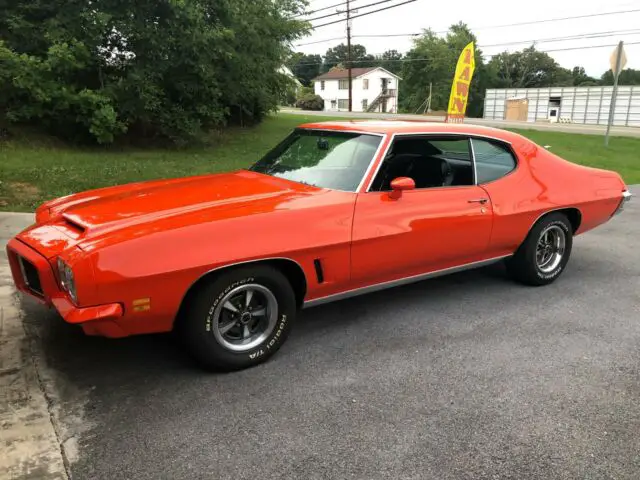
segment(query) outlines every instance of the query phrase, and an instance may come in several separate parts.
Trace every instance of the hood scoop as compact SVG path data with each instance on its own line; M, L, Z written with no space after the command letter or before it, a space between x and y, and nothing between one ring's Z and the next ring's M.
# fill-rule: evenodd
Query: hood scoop
M66 226L76 231L80 234L84 233L88 229L88 225L87 225L82 222L77 218L73 218L68 214L64 213L62 216L64 220Z

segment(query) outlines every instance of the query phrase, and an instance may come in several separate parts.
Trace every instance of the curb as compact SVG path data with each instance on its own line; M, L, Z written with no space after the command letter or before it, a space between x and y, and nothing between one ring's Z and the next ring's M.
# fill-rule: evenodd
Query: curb
M14 289L9 266L4 248L6 239L31 223L33 218L32 214L0 212L0 287L0 443L2 450L0 457L0 479L20 480L24 479L63 480L68 479L58 438L53 425L49 405L42 387L30 342L25 331L18 295Z

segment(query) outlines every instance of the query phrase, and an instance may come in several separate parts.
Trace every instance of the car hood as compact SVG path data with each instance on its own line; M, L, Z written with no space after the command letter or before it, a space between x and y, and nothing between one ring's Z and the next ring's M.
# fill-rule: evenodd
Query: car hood
M193 222L202 223L230 217L229 211L245 207L242 215L267 211L289 199L324 191L318 188L244 170L238 172L165 180L144 182L89 191L50 201L38 210L37 218L45 218L44 223L38 222L23 236L23 240L30 244L42 237L40 229L47 229L47 236L52 236L51 229L55 228L67 237L71 237L65 246L79 245L82 249L84 243L112 232L160 223L167 227L167 222L171 224L170 228L179 228Z

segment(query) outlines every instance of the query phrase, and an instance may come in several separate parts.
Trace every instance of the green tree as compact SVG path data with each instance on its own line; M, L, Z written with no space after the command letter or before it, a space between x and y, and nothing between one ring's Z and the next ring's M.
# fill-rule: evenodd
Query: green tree
M289 59L286 64L303 85L308 86L312 84L311 80L320 75L323 61L321 55L309 55L298 52L296 52Z
M640 70L630 69L625 69L620 72L619 81L619 85L640 85ZM613 74L612 70L608 70L602 75L600 84L605 85L613 85L614 81Z
M413 48L405 55L401 76L403 80L400 84L400 91L401 108L406 111L414 111L420 107L428 96L430 83L432 85L431 110L446 110L447 108L455 69L460 53L467 44L472 41L476 42L476 38L466 25L460 23L452 26L444 39L427 29L419 38L414 40ZM481 116L485 91L489 84L489 71L484 62L481 50L476 47L475 54L475 61L476 67L471 84L467 109L467 116Z
M330 69L339 65L346 67L348 59L348 49L346 44L340 44L338 46L328 49L324 58L323 72L329 71ZM367 54L366 48L362 45L358 44L353 44L351 47L352 68L356 68L377 66L378 63L376 59L373 55Z
M554 86L566 86L573 85L573 78L571 72L559 66L557 62L546 53L536 50L533 45L520 51L511 53L504 52L494 56L490 59L489 66L495 74L495 83L494 88L534 88Z
M277 71L289 53L287 46L308 28L308 24L290 18L305 6L303 0L162 0L106 0L102 2L82 2L78 0L13 0L4 2L0 19L0 115L10 122L28 122L41 125L62 136L82 140L92 139L105 143L124 133L167 138L182 143L217 125L260 121L268 111L275 109L290 80Z
M573 81L573 86L584 86L597 85L597 80L594 78L587 75L584 68L579 66L574 66L571 73Z
M403 57L402 53L401 53L394 49L384 52L378 59L378 65L395 74L400 75L402 68L402 62L400 61Z

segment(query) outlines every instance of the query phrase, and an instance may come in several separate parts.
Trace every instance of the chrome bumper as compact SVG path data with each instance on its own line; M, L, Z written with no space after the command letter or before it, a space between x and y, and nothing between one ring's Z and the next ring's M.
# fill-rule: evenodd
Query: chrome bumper
M622 192L622 198L616 210L613 215L616 215L620 213L624 210L625 205L630 201L633 195L632 193L627 190L626 190Z

